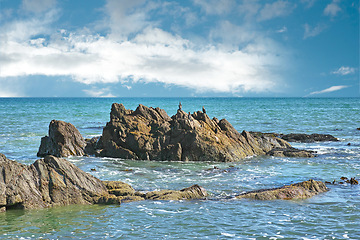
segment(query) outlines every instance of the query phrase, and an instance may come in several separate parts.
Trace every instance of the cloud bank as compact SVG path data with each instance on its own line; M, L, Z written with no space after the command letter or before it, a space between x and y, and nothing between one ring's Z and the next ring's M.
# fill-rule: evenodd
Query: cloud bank
M54 28L59 14L55 8L56 2L51 0L36 0L37 5L31 5L28 0L23 2L24 11L28 11L29 17L10 21L0 27L0 78L8 78L33 75L54 76L69 76L75 81L90 85L98 83L118 83L126 85L132 82L155 82L189 88L199 92L266 92L277 91L277 87L282 81L280 74L284 67L284 55L281 48L272 40L261 33L251 30L246 24L240 25L224 21L209 32L209 38L199 44L198 39L185 38L174 32L162 29L161 24L158 20L149 18L149 12L161 10L170 7L156 2L147 2L140 0L128 2L122 2L109 0L103 10L106 17L97 23L96 29L103 29L99 32L86 28L71 30ZM257 17L262 21L269 19L286 15L294 8L288 1L279 1L272 4L266 4ZM226 14L236 2L229 2L221 8L213 8L204 1L197 0L196 4L204 9L207 14ZM226 37L223 30L230 27L239 31L238 37L233 40ZM186 12L186 16L193 13L174 4L175 11ZM215 42L211 41L214 36L221 42ZM95 92L88 90L88 94L96 96Z

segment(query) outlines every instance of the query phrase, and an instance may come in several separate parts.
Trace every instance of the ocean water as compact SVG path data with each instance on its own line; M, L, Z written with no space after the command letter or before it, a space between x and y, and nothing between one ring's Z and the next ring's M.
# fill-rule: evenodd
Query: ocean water
M145 191L164 189L181 189L196 184L203 186L210 194L209 199L190 201L146 201L127 203L117 206L70 206L36 210L15 210L0 214L0 239L194 239L360 239L360 186L347 184L329 185L330 191L306 200L296 201L275 201L235 200L234 196L245 191L277 187L310 179L325 181L332 181L343 176L360 178L360 124L360 98L354 98L0 98L0 151L9 158L25 164L32 164L36 158L41 137L47 135L49 122L53 119L62 120L73 123L86 138L99 135L108 120L112 102L123 103L126 108L135 110L138 104L165 109L170 116L176 113L180 100L184 111L189 112L200 110L204 105L210 117L225 118L238 130L286 133L314 133L331 134L340 139L340 142L303 143L292 143L294 147L318 151L318 157L312 158L251 157L234 163L202 162L161 162L89 157L73 157L67 158L80 168L103 180L119 180L131 184L136 190ZM98 170L91 173L92 167Z

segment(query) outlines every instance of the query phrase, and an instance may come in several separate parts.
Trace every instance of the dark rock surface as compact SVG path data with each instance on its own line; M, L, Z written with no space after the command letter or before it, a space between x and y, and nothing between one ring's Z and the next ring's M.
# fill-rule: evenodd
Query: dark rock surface
M303 182L289 185L278 188L270 189L266 189L248 192L243 194L238 195L236 198L240 199L242 198L246 198L258 200L274 200L278 199L285 200L296 200L309 198L320 193L328 191L328 189L324 183L320 181L309 180Z
M295 149L297 148L275 148L266 153L268 154L267 155L278 157L295 157L308 158L316 156L314 151Z
M337 138L331 135L327 134L315 134L317 133L312 134L294 133L287 134L275 133L269 133L255 132L251 132L252 134L260 136L274 137L278 137L289 142L293 142L310 143L316 142L333 141L339 141Z
M280 134L280 136L279 137L287 141L292 142L310 143L315 142L334 141L339 141L337 138L331 135L327 134L319 134L313 133L315 134L306 134L292 133L290 134Z
M274 148L289 149L293 149L289 143L277 137L253 134L246 131L239 133L234 128L227 120L210 119L207 114L202 111L194 112L193 114L187 113L179 109L175 115L170 118L165 111L159 108L150 108L140 104L135 111L125 109L122 104L114 103L111 110L110 118L97 145L96 156L130 159L189 161L238 161L248 156L257 155L265 155Z
M85 146L85 141L80 133L77 128L70 123L67 123L63 121L56 120L52 120L49 125L49 136L46 136L41 139L41 144L38 151L37 156L42 157L47 155L51 155L59 157L65 157L73 155L77 156L81 156L85 154L84 150Z

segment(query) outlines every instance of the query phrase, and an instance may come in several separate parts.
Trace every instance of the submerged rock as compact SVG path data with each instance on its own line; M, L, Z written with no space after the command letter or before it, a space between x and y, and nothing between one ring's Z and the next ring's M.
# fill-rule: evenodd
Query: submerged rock
M85 141L80 133L76 127L70 123L62 121L56 120L52 120L49 125L49 136L46 136L41 139L41 144L38 151L37 156L39 157L43 157L47 155L52 155L58 157L65 157L73 155L77 156L81 156L85 154L84 150L85 146Z
M248 156L259 155L265 155L275 148L280 149L293 149L289 143L277 137L252 134L244 130L241 134L226 120L210 119L204 111L198 111L191 114L179 109L175 115L170 118L164 110L159 108L150 108L140 104L135 111L125 109L122 104L114 103L111 110L110 118L97 145L96 154L98 156L131 159L154 160L195 161L238 161Z
M293 200L304 199L309 198L320 193L328 191L328 189L324 183L320 181L309 180L303 182L289 185L278 188L270 189L264 189L260 190L252 191L235 196L239 199L246 198L258 200L274 200L278 199L285 200Z

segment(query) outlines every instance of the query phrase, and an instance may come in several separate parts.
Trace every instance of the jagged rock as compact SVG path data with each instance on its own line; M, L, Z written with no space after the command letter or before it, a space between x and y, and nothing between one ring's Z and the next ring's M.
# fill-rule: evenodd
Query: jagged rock
M42 157L47 155L51 155L59 157L65 157L73 155L77 156L81 156L85 154L84 150L85 146L85 141L79 131L70 123L62 121L56 120L52 120L49 125L49 136L46 136L41 139L41 144L38 151L37 156Z
M293 133L289 134L280 134L280 136L279 137L287 141L292 142L310 143L315 142L334 141L339 141L337 138L331 135L327 134L306 134Z
M199 111L191 114L179 109L175 115L170 118L165 111L159 108L150 108L140 104L135 111L125 109L122 104L114 103L111 108L110 119L103 131L102 136L96 146L102 146L95 150L97 156L121 158L127 159L160 160L189 161L238 161L248 156L257 155L264 155L275 148L292 149L290 144L279 138L272 136L257 135L244 131L240 134L227 120L210 119L204 111Z
M84 172L71 163L63 159L48 155L43 159L39 159L29 166L8 159L2 154L0 154L0 208L8 209L15 208L27 209L36 208L40 208L73 204L91 204L96 203L101 196L108 195L105 185L99 180L89 174Z
M270 189L265 189L253 191L241 194L235 197L239 199L246 198L258 200L274 200L278 199L287 200L293 200L304 199L309 198L320 193L328 191L328 189L323 182L319 181L315 181L311 179L311 180L306 181L299 183L289 185L278 188Z
M63 206L73 204L120 204L125 202L147 200L145 199L171 200L194 199L201 199L207 196L206 190L197 185L177 191L170 190L158 191L143 193L135 191L130 185L119 181L101 181L89 174L84 172L71 163L64 159L48 155L44 158L36 161L29 166L7 159L4 155L0 153L0 213L10 209L27 209L44 208L56 206Z
M207 197L208 196L207 191L203 188L197 185L193 185L193 186L178 191L172 190L167 190L155 191L146 193L146 194L145 198L151 200L182 200L199 199L203 199Z

